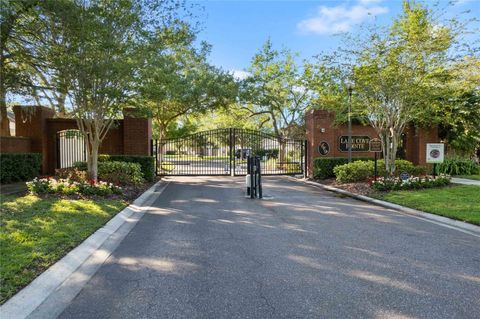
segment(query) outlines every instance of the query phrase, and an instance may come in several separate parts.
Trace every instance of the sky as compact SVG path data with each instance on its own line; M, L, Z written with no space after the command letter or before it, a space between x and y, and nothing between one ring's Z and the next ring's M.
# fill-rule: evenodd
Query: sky
M355 32L362 23L371 23L375 19L378 24L390 24L392 18L401 13L402 5L402 0L324 0L316 1L288 0L278 1L268 0L237 1L219 0L215 1L205 0L191 1L203 7L203 12L199 18L202 25L202 30L199 35L199 40L205 40L213 46L210 58L210 62L234 73L241 77L254 55L269 37L276 49L287 48L299 53L300 59L309 58L322 52L328 52L338 47L340 39L338 34L342 32ZM480 0L460 0L448 10L450 14L459 13L466 10L471 10L468 16L480 18ZM431 5L434 1L426 1ZM442 0L445 5L447 0Z

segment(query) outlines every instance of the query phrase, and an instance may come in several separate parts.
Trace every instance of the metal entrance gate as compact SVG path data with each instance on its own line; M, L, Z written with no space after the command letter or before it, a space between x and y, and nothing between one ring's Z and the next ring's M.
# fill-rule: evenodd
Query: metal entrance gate
M304 174L305 170L306 156L305 140L288 139L275 136L258 131L244 129L228 128L201 132L179 138L152 141L152 154L156 154L156 169L158 175L247 175L247 155L261 156L262 175L291 175Z

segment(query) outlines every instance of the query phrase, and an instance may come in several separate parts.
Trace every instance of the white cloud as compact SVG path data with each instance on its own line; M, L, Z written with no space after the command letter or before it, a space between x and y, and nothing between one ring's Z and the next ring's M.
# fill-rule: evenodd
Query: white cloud
M352 6L348 6L345 4L330 7L328 6L319 6L317 16L307 19L301 21L297 24L297 28L301 31L305 33L330 34L349 31L355 25L363 22L373 16L388 13L388 8L384 6L375 5L382 0L358 0L357 4Z
M233 77L234 77L238 80L243 80L249 77L250 75L250 73L242 70L231 70L230 72L232 73Z
M379 3L383 1L381 0L359 0L358 2L363 5L369 5L375 3Z
M463 5L468 3L474 0L457 0L456 3L456 5Z

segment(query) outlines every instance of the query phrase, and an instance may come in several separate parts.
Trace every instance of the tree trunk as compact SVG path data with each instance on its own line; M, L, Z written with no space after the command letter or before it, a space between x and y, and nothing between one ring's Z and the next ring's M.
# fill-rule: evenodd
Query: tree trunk
M286 144L285 140L281 137L278 137L277 140L279 147L279 151L278 155L279 159L279 163L277 165L278 168L283 170L284 169L288 168L288 164L286 164Z
M399 134L395 132L387 131L382 134L379 134L383 145L383 152L386 172L392 177L395 172L396 167L395 165L396 155L398 146Z
M163 156L164 150L164 146L163 141L165 137L166 133L166 125L165 125L160 122L159 123L158 147L156 157L157 155L157 161L161 170L162 170Z
M0 64L1 64L0 68L2 72L2 74L0 74L0 127L1 125L0 132L0 136L10 136L10 129L9 125L10 123L8 118L6 100L6 89L4 79L3 64L4 60L3 53L1 53L2 55L0 58Z
M98 157L99 143L98 143L94 141L92 142L88 141L88 143L92 143L87 148L88 152L87 157L87 170L88 178L96 182L98 181Z
M59 95L57 103L58 103L57 108L58 112L60 116L64 116L66 115L66 111L65 104L67 94L65 92L61 92Z
M279 149L278 157L278 161L276 165L278 169L284 169L285 163L285 144L284 140L281 135L280 132L276 118L272 112L271 115L270 113L272 119L274 131L277 137L277 141Z
M399 137L396 132L393 132L391 136L391 141L390 160L390 168L389 172L391 176L392 175L395 173L396 167L395 162L397 154L398 143Z
M8 118L6 104L3 99L2 101L0 107L0 115L1 113L0 124L1 127L0 132L0 136L10 136L10 122ZM0 98L1 99L2 99L4 98Z

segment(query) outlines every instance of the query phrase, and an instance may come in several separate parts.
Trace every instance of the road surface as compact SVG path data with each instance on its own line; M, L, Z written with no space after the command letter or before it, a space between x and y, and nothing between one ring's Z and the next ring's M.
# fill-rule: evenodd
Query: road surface
M322 318L480 318L480 238L424 220L333 194L285 177L264 177L265 201L244 198L242 178L222 177L170 177L171 183L140 221L62 314L61 318Z

